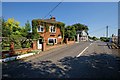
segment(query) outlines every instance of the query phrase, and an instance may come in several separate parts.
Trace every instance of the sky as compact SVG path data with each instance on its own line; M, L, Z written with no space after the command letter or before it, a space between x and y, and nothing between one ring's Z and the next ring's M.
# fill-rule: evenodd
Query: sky
M109 26L109 36L111 36L113 34L117 35L118 25L118 3L116 2L62 2L51 14L46 17L46 18L50 18L50 15L55 16L57 21L59 21L63 22L67 25L71 25L77 23L79 23L87 25L89 29L89 35L92 36L100 37L102 36L106 36L106 26ZM3 2L2 5L2 16L7 20L9 18L13 18L18 21L19 21L21 26L25 26L24 25L27 21L28 19L31 22L32 19L44 18L48 13L48 12L56 6L59 2Z
M58 2L62 0L3 0L1 1L4 2L29 2L27 1L32 2L49 2L47 1L52 2ZM65 2L118 2L120 0L63 0Z

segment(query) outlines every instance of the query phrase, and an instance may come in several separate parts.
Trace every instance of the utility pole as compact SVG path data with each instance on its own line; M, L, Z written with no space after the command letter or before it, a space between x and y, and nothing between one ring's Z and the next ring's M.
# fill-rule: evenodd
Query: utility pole
M108 39L108 26L106 26L106 36Z

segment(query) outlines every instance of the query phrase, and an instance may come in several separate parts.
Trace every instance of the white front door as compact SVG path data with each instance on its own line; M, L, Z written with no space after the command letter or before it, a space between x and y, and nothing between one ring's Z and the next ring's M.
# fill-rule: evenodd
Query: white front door
M80 38L78 33L77 36L77 42L79 42Z
M42 39L39 39L38 42L38 49L42 49Z

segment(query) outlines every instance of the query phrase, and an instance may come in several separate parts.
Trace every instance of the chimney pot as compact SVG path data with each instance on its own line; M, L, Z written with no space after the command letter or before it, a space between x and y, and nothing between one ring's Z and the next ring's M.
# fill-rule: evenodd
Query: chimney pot
M56 19L56 18L52 16L50 19L55 21Z

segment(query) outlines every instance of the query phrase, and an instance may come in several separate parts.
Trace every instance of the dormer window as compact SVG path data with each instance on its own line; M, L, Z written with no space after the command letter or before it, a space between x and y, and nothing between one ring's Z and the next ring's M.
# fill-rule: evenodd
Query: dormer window
M38 26L38 32L44 32L44 26L40 26L42 25Z
M56 30L54 26L50 26L50 32L52 33L56 33Z

